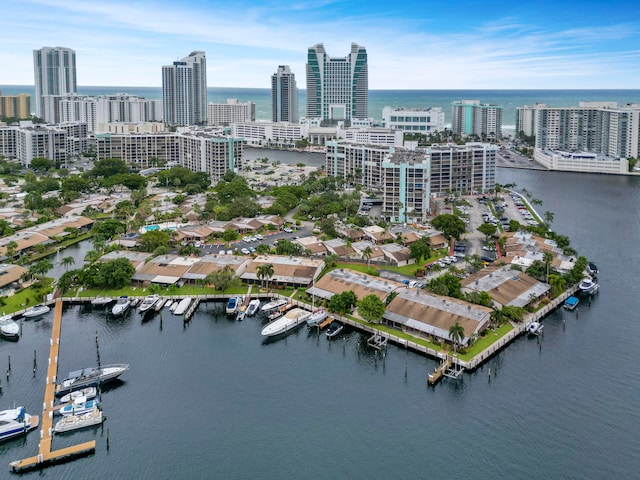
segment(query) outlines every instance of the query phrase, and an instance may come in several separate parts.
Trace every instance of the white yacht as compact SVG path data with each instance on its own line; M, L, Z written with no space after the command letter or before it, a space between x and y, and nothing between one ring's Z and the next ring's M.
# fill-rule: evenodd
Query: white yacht
M0 440L8 439L27 432L37 427L39 423L39 417L36 415L30 415L26 413L24 407L21 406L16 408L2 411L0 411Z
M247 308L246 315L248 316L252 316L256 313L260 306L260 300L258 299L252 299L249 303Z
M578 287L581 292L585 294L591 295L597 293L599 289L599 284L590 278L584 278L580 283Z
M327 318L328 314L328 312L324 310L316 310L308 317L306 321L308 326L310 327L319 325L322 322Z
M28 308L23 314L23 318L24 317L28 319L32 319L37 318L47 313L51 310L49 306L42 304Z
M232 315L236 314L240 307L242 303L242 301L241 297L237 296L232 296L234 297L229 298L226 308L226 314L228 315Z
M12 315L8 314L0 317L0 335L5 338L11 340L19 340L20 329L19 325L14 321Z
M261 334L268 337L275 336L286 332L294 328L307 320L311 313L300 308L293 308L281 317L268 324L262 329Z
M91 301L91 305L94 306L105 306L113 302L113 298L109 297L105 297L100 295L98 295Z
M158 294L152 294L145 297L139 306L138 309L141 314L143 314L152 309L158 301L159 301L160 297Z
M288 304L288 299L284 298L274 298L269 302L262 306L261 311L266 313L284 306Z
M103 414L101 410L97 409L92 411L78 415L74 415L66 416L57 422L52 430L57 434L101 424L104 420Z
M130 299L126 296L122 296L118 298L116 303L112 308L112 314L115 316L120 316L127 312L131 305Z
M537 335L542 332L542 331L544 327L541 323L534 321L528 325L526 329L529 335Z
M97 391L96 387L88 387L78 390L72 392L61 397L60 401L62 404L70 402L80 397L84 397L87 399L92 399L97 395Z

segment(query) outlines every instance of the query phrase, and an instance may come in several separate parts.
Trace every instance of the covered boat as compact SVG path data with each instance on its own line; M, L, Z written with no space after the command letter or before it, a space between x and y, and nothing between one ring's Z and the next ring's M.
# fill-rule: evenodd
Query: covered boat
M37 427L39 423L39 417L36 415L30 415L26 413L24 407L21 406L16 408L2 411L0 411L0 440L8 439L25 433Z
M565 301L563 307L568 310L574 310L577 306L579 302L578 298L574 296L569 296Z
M126 364L113 364L102 367L91 368L70 372L67 378L60 383L56 385L56 395L61 396L74 390L80 389L89 386L97 386L117 378L130 367Z
M51 310L49 306L42 304L28 308L23 314L23 317L30 319L34 319L44 315Z
M94 298L90 303L94 306L105 306L113 302L113 298L109 297L106 297L98 295L98 296Z
M53 429L54 433L62 433L100 424L104 421L102 410L97 409L83 414L66 416L56 423Z
M311 313L300 308L294 308L279 318L268 324L262 329L261 334L269 337L278 335L286 332L294 328L307 320Z
M228 315L232 315L236 314L241 304L241 298L238 296L234 296L230 298L229 297L226 307L226 314Z
M332 321L327 330L326 333L327 338L331 339L335 337L343 330L344 326L341 322L340 322L336 320Z
M191 297L186 297L181 300L175 308L173 312L174 315L183 315L189 307L191 305L192 299Z
M307 320L307 325L311 327L313 326L317 326L318 325L326 319L328 315L327 311L323 310L317 310L312 313Z
M112 314L115 316L119 316L124 315L128 311L131 306L131 300L126 296L122 296L118 298L116 304L112 308Z
M274 298L269 302L262 306L261 311L267 313L271 311L275 310L288 304L288 299L284 298Z

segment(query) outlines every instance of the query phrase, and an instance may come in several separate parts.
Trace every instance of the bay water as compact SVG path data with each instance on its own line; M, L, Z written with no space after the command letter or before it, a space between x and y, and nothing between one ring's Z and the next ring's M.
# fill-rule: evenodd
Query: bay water
M445 380L432 389L425 380L436 362L392 345L383 359L362 347L364 336L352 330L331 342L303 327L284 338L265 342L261 336L262 318L253 317L239 323L226 317L223 303L202 304L188 325L165 311L144 322L135 311L115 320L102 310L81 306L66 306L63 319L59 376L73 369L97 365L96 334L102 363L130 363L131 369L101 395L107 419L104 426L54 438L54 449L94 439L97 444L96 454L23 477L143 479L188 478L342 479L379 478L635 478L640 467L640 413L640 375L634 362L639 350L640 273L634 244L640 236L640 220L636 206L640 200L640 182L637 178L509 169L498 169L498 183L513 183L544 203L537 210L554 212L553 229L570 237L575 248L600 267L600 293L576 312L557 311L546 318L542 340L521 337L475 372L465 374L462 381ZM51 327L51 314L38 322L23 322L23 335L18 343L0 340L0 372L3 376L0 409L23 403L31 413L41 412ZM8 462L37 454L38 432L32 432L24 438L0 444L0 478L8 478ZM10 355L11 374L5 378ZM34 354L38 365L33 374Z

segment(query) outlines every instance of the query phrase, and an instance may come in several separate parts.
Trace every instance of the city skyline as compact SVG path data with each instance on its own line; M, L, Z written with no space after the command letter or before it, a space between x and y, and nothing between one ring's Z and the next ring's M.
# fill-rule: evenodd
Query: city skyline
M328 52L345 52L352 42L366 46L369 57L369 89L401 89L636 88L640 71L639 28L634 16L640 9L636 2L623 0L606 8L602 2L551 2L544 0L521 6L503 2L489 6L468 0L451 5L429 5L411 0L400 4L354 1L301 2L285 5L275 2L243 2L133 3L116 0L107 4L57 0L10 0L4 5L0 26L2 45L0 52L0 85L33 85L32 51L46 46L62 46L76 50L79 85L131 86L161 86L160 67L192 50L207 51L208 85L222 87L269 88L271 74L278 65L289 65L298 79L304 77L307 47L323 42Z

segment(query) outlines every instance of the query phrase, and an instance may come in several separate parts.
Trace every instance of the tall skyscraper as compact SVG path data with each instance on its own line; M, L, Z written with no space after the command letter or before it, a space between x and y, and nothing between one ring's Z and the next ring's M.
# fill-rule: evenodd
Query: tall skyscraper
M36 116L48 121L56 121L51 118L45 118L54 115L58 112L47 112L45 107L46 97L54 95L60 95L77 92L76 65L75 51L71 49L62 47L45 47L33 51L34 57L35 96Z
M290 70L289 65L280 65L276 73L272 75L271 82L272 122L283 122L298 123L298 91L294 74Z
M351 53L346 57L329 57L326 53L323 44L318 44L308 49L308 59L306 67L307 93L306 116L313 118L320 118L325 122L331 123L332 121L368 118L368 70L366 49L352 42Z
M457 134L464 135L475 135L479 137L483 140L494 140L502 137L502 107L497 105L487 104L482 104L477 100L461 100L452 103L452 131Z
M206 61L205 51L194 51L186 57L167 66L162 67L163 100L164 122L170 124L181 126L201 124L207 123L207 94Z

